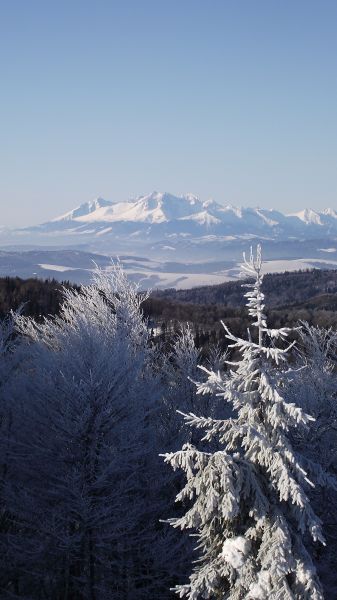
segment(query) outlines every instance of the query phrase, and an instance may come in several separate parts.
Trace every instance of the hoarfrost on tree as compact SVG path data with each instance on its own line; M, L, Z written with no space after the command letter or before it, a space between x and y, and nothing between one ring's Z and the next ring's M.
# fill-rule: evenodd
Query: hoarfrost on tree
M157 523L168 505L163 495L166 479L160 470L159 443L155 419L161 391L152 368L154 359L147 326L141 314L142 297L117 263L110 273L96 270L93 284L78 290L64 290L64 302L59 316L38 322L23 316L16 317L16 329L26 341L17 378L20 384L11 399L14 417L9 449L8 481L3 496L7 511L15 525L8 534L0 535L2 577L0 585L11 597L117 599L132 598L139 600L159 596L165 579L170 586L172 565L179 574L179 547L172 544L173 530L169 537Z
M285 400L283 370L287 364L287 353L294 344L286 342L291 330L287 328L268 329L264 305L261 247L257 246L256 256L251 252L249 259L244 256L242 272L254 282L245 284L248 309L253 329L246 340L233 335L223 323L234 356L232 362L227 361L229 371L226 375L202 367L208 377L207 381L198 385L198 393L212 393L231 405L234 414L226 419L198 416L192 412L184 415L187 424L202 431L204 443L216 439L221 445L220 450L201 451L191 444L185 444L180 451L164 454L167 463L185 473L186 483L176 498L177 502L188 503L189 509L181 518L171 519L170 523L177 528L194 530L198 539L199 558L196 562L188 584L176 588L177 595L194 600L201 598L227 598L233 600L255 598L321 600L323 595L313 562L303 542L308 532L314 540L324 544L321 522L312 509L306 491L314 485L303 465L302 457L293 449L290 440L290 430L300 427L307 428L313 420L302 408Z

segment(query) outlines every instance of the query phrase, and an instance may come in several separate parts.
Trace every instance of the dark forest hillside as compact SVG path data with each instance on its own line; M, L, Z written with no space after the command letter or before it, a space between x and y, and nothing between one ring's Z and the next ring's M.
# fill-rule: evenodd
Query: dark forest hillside
M309 270L269 274L265 274L263 282L263 290L268 299L268 307L274 307L295 304L306 302L311 298L324 294L335 294L337 290L337 270L324 270L315 269ZM159 298L169 299L178 302L184 302L196 304L222 304L235 307L245 305L245 300L242 293L242 279L223 283L218 285L197 287L185 290L179 290L171 289L154 291L152 295Z
M62 300L62 290L63 286L79 289L78 287L66 281L61 283L53 279L41 280L34 278L26 279L26 280L16 277L5 277L0 279L0 317L4 317L11 310L16 310L23 305L23 311L25 315L32 316L37 319L50 314L57 314Z
M176 329L179 322L189 322L193 325L198 345L203 345L209 341L223 343L224 333L221 323L222 319L238 335L244 335L249 323L242 286L243 280L237 280L219 285L198 287L187 290L174 290L154 291L146 303L144 308L149 317L157 323L161 321L165 324L165 328ZM308 270L265 275L263 282L263 289L267 301L269 321L272 327L295 326L299 320L305 320L311 324L323 327L337 327L337 271Z
M211 342L224 344L224 335L221 320L225 321L236 334L243 335L249 324L248 314L245 306L241 280L213 286L207 286L183 290L154 291L143 305L143 310L155 335L166 336L177 330L181 323L189 322L192 326L198 346L204 346ZM324 327L337 327L337 271L312 270L288 273L266 275L263 282L263 290L267 299L269 321L272 327L293 326L300 320L305 320L312 324ZM24 304L23 312L38 319L49 314L57 314L62 300L62 285L54 280L23 279L7 277L0 279L0 316ZM65 287L70 287L70 282L64 282Z

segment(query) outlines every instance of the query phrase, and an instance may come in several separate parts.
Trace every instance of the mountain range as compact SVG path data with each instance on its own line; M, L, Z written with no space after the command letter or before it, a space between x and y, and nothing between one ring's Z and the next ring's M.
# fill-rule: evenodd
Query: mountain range
M203 201L191 193L179 197L169 193L154 192L131 200L114 202L100 198L87 202L45 223L19 229L0 229L0 275L17 275L23 277L53 277L84 283L90 280L93 261L108 270L111 266L110 257L121 256L129 275L143 287L191 287L197 285L218 283L238 277L242 253L258 241L262 241L266 272L314 268L328 269L337 268L337 213L333 208L317 211L307 208L297 213L287 214L271 209L224 206L212 200Z
M297 213L287 214L272 209L252 208L240 208L230 205L224 206L212 200L203 201L193 194L187 194L179 197L168 193L154 192L133 200L113 202L100 198L87 202L68 212L48 222L22 230L21 234L33 231L41 234L56 233L73 235L77 233L83 236L102 236L145 235L149 239L159 239L173 234L202 237L206 235L227 236L264 236L270 239L319 238L323 235L337 235L337 213L332 207L318 212L307 208Z

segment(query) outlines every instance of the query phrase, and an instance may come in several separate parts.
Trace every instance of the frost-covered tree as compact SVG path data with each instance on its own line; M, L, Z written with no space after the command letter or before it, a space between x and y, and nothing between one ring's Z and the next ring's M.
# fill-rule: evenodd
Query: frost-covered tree
M209 346L209 356L203 357L200 349L196 347L195 341L192 329L188 323L181 326L173 342L171 351L163 357L162 369L164 400L161 420L166 430L166 438L171 449L173 443L177 447L187 441L194 442L200 437L196 431L186 426L179 413L202 412L216 416L219 402L208 393L198 394L195 382L200 379L200 364L208 364L211 357L217 365L222 363L225 357L218 346Z
M142 298L118 265L109 273L96 271L94 284L77 291L66 289L60 317L44 319L41 324L23 316L17 319L17 329L27 341L25 354L22 358L20 382L15 399L16 410L6 500L11 509L13 525L9 534L1 537L1 589L11 597L62 599L140 599L159 597L164 581L170 586L171 564L179 571L178 558L174 558L175 548L163 543L169 538L159 520L165 509L158 463L159 444L155 421L160 392L151 367L153 358L146 325L140 309Z
M163 385L163 403L161 415L161 422L164 429L164 436L169 447L172 447L173 442L178 449L180 443L188 440L191 434L177 414L178 410L185 412L195 411L198 407L198 398L194 381L196 380L198 372L198 365L200 361L200 352L195 344L193 333L188 324L181 327L173 342L172 349L168 354L162 353L162 361L161 370Z
M315 479L321 480L322 487L313 489L310 494L312 503L318 515L322 517L327 543L327 547L320 550L318 568L328 597L335 597L337 593L337 581L336 577L337 559L336 546L335 542L337 533L337 517L335 508L337 504L337 380L336 368L337 348L337 332L331 328L325 329L302 322L299 331L299 340L296 363L287 388L287 397L289 401L296 401L304 410L315 416L315 421L311 426L309 442L305 432L298 430L294 432L293 443L316 472Z
M174 384L179 392L182 402L187 406L193 407L196 401L195 387L191 381L197 377L198 365L200 362L200 350L196 347L193 334L191 327L187 324L181 328L174 342L172 351L170 357L174 369L173 376Z
M297 403L305 410L315 417L315 421L312 425L310 435L310 444L307 444L307 437L302 435L300 430L295 437L305 453L321 464L325 469L337 472L337 376L336 371L337 349L337 332L331 328L326 329L310 325L306 322L302 322L299 331L299 341L296 365L297 369L292 373L290 384L287 391L289 399L297 399Z
M181 518L171 520L172 526L183 529L192 529L197 535L200 555L187 584L176 588L178 595L193 600L201 598L256 599L290 600L295 599L320 600L323 596L312 560L305 546L305 537L308 532L313 539L324 543L320 520L313 512L305 490L312 484L289 440L289 429L300 426L307 427L311 419L302 409L284 400L281 365L286 363L288 351L292 344L281 348L289 333L287 328L275 330L267 327L262 293L261 248L258 246L256 258L252 253L249 260L244 259L243 272L254 279L246 294L249 313L253 320L254 333L245 340L235 336L224 326L231 348L242 357L230 365L230 374L224 378L219 372L207 370L208 380L198 386L198 393L211 392L218 395L233 407L233 417L226 419L196 416L193 412L185 415L186 423L204 432L204 442L217 438L222 446L219 450L202 451L187 443L180 451L166 454L164 460L175 469L183 469L187 482L176 498L178 502L189 503L190 507Z

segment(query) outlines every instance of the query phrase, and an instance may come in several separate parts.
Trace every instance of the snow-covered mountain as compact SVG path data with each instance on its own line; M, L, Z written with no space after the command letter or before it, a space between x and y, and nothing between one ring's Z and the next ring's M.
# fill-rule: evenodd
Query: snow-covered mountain
M98 198L93 201L85 203L73 210L52 221L55 222L74 220L78 222L85 223L113 222L124 221L156 224L188 217L204 211L208 204L200 201L197 197L190 194L179 197L166 193L154 192L148 195L124 202L113 202Z
M52 220L52 222L57 222L77 220L90 217L90 215L96 214L99 210L108 208L113 204L109 201L105 200L99 197L95 199L82 204L76 208L70 211L63 215Z
M133 200L112 202L99 198L83 204L51 221L23 231L33 230L44 234L61 232L95 235L128 235L143 232L150 239L156 239L174 234L200 236L213 234L219 236L265 236L270 239L306 238L321 237L325 235L337 235L337 212L331 208L319 212L309 209L293 214L286 214L272 209L250 208L238 208L231 205L225 206L211 200L203 201L191 193L179 197L168 193L154 192Z
M122 256L128 274L144 287L189 287L206 283L214 283L237 277L242 253L258 240L262 241L266 267L269 272L307 268L337 268L337 212L332 209L317 211L306 209L294 214L284 214L280 211L257 208L239 208L231 205L225 206L212 200L203 201L191 193L180 197L167 193L154 192L131 200L114 202L99 198L85 203L46 223L19 230L0 229L0 247L4 248L0 260L0 275L54 277L80 282L88 282L94 262L109 268L109 256Z

